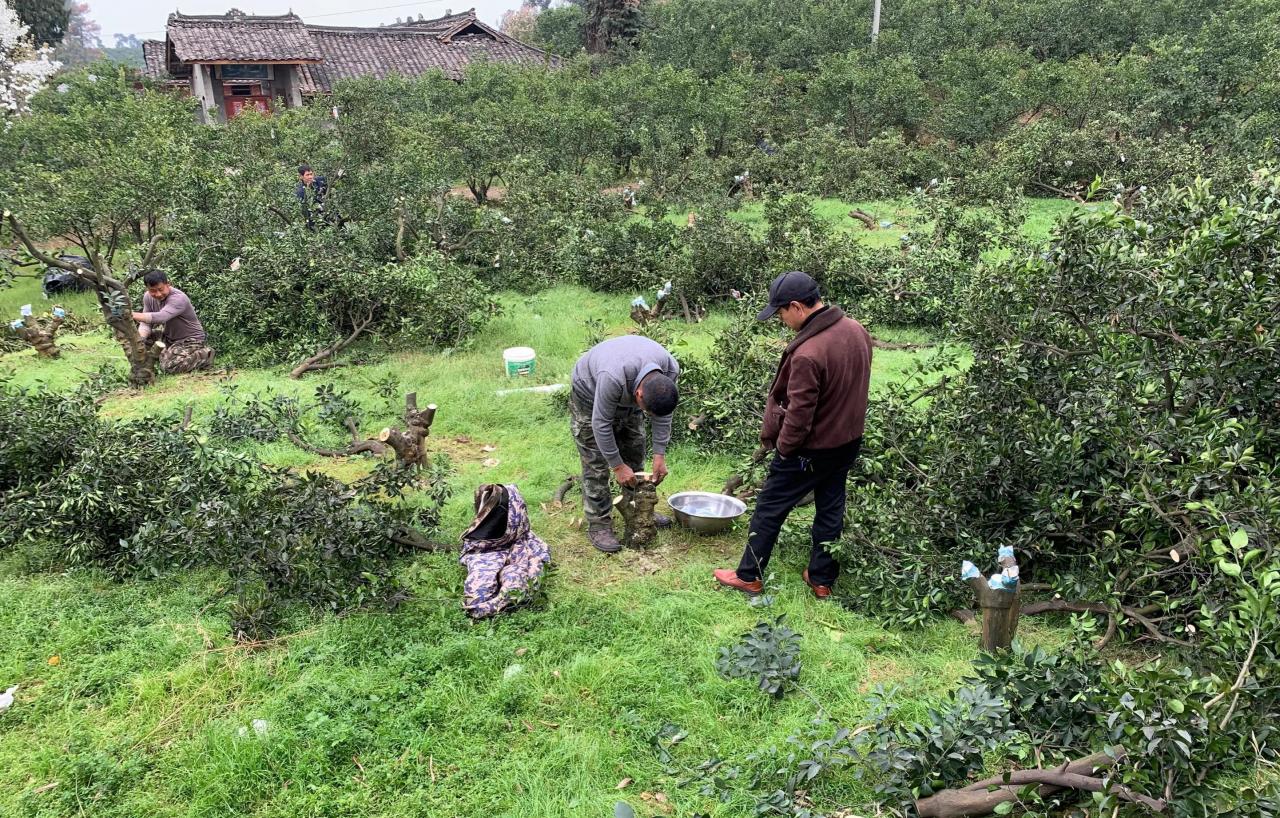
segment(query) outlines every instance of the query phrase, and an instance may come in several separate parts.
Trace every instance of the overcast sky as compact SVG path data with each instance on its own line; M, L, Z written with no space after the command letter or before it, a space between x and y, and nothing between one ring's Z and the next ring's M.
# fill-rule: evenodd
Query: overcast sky
M520 4L520 0L421 0L417 2L402 0L178 0L177 8L170 4L176 0L163 0L159 4L140 0L88 0L91 17L100 24L104 46L114 46L116 33L134 34L143 39L161 39L167 15L176 9L189 14L221 14L234 7L250 14L283 14L291 10L308 22L327 25L373 26L394 21L398 17L423 15L428 18L443 16L448 9L455 13L474 7L482 21L496 25L503 12Z

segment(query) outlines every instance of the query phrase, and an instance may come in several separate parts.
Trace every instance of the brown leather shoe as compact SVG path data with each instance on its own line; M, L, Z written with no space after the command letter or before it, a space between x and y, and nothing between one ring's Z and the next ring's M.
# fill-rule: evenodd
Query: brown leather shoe
M802 576L804 581L812 590L816 598L821 601L826 601L830 599L832 595L832 587L830 586L816 584L810 581L807 568L803 570Z
M599 527L597 528L589 528L588 533L588 537L592 546L604 553L615 553L621 550L622 546L614 533L612 527Z
M713 573L714 578L719 584L742 592L751 596L758 595L763 592L763 583L759 580L748 582L740 579L734 569L715 569Z

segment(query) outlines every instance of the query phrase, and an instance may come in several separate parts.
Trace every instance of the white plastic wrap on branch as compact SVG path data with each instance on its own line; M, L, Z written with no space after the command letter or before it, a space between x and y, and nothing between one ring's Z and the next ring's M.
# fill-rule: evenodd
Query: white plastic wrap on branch
M1014 550L1011 546L999 546L996 559L1002 569L985 578L976 565L966 560L961 565L961 578L973 589L977 604L982 612L982 648L988 651L1007 649L1015 636L1020 609L1019 592L1020 588L1019 571Z

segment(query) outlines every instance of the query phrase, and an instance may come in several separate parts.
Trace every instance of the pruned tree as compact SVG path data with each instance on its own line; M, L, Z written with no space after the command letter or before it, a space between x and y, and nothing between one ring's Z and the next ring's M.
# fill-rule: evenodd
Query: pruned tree
M49 318L24 317L10 324L12 332L35 349L41 357L60 358L60 352L56 345L55 338L65 319L65 314L60 308L56 308Z
M96 249L91 257L97 259L95 266L88 267L42 251L13 214L6 210L2 216L14 235L32 256L48 266L65 270L91 286L96 296L105 321L112 329L123 350L130 367L129 384L139 388L155 381L155 368L165 344L158 340L150 344L143 339L132 317L132 304L128 286L142 275L141 269L121 280L99 270L110 270L109 263ZM143 270L154 260L154 243L144 258Z
M403 417L405 426L403 430L396 428L385 428L378 434L378 440L389 446L395 451L398 462L403 465L421 466L426 464L427 458L425 443L437 409L436 404L429 404L423 409L418 409L416 393L408 393L405 397L405 408Z

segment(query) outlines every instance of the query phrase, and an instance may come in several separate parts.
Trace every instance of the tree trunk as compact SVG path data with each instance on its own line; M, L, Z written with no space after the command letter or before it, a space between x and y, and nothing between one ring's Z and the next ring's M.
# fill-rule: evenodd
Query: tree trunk
M35 349L41 357L58 358L60 354L55 342L55 336L64 319L55 316L46 326L38 324L14 330L16 334Z
M130 367L128 381L131 386L138 388L153 384L156 378L156 368L161 353L165 347L163 341L158 339L149 345L141 337L130 319L125 322L131 333L123 330L114 323L111 324L121 344Z
M404 414L405 431L391 428L384 428L377 439L385 443L395 451L397 459L402 465L425 465L427 461L425 442L437 408L433 403L424 409L418 410L416 393L408 393L405 398L406 406Z
M649 473L637 472L634 488L622 487L622 495L614 499L613 504L623 518L625 526L623 543L629 547L648 546L656 540L657 533L655 515L657 500L656 484Z
M974 590L978 604L982 612L982 649L989 652L1006 649L1010 647L1016 632L1020 610L1020 589L1013 591L994 590L989 587L985 578L978 576L966 580Z

